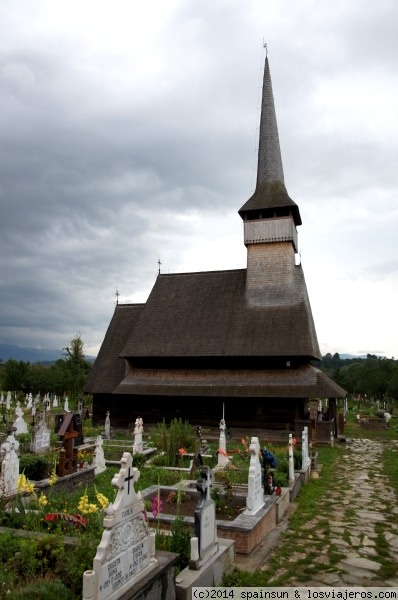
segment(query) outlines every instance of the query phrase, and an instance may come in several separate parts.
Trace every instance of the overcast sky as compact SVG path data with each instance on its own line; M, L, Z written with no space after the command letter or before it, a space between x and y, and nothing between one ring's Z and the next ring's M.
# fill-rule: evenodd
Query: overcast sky
M398 78L398 3L394 0L335 0L331 2L278 0L2 0L0 10L0 343L46 348L64 348L75 335L81 335L87 355L97 354L113 314L118 289L120 303L145 302L156 279L159 259L163 273L243 268L247 265L242 222L237 212L250 196L255 186L261 81L267 43L287 191L299 207L303 223L298 229L299 248L321 351L358 354L370 353L398 358Z

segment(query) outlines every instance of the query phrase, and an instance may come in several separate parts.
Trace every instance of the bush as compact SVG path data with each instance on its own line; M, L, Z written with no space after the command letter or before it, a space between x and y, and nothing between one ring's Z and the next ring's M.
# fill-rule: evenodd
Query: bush
M23 454L20 458L20 472L25 474L28 479L34 481L39 481L49 477L52 465L50 465L48 459L45 455L27 454Z
M173 467L178 465L180 458L179 450L183 449L188 452L194 452L196 448L196 436L194 428L188 421L183 421L177 418L172 420L168 426L165 421L158 423L156 428L151 431L151 437L158 450L164 452L166 456L166 465Z

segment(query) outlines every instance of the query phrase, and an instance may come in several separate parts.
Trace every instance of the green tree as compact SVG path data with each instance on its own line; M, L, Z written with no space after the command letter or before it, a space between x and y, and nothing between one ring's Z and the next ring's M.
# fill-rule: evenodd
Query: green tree
M65 370L65 389L69 394L72 400L76 401L81 396L84 384L91 367L90 361L86 360L84 353L84 343L79 333L72 339L68 347L64 348L65 354L63 359Z

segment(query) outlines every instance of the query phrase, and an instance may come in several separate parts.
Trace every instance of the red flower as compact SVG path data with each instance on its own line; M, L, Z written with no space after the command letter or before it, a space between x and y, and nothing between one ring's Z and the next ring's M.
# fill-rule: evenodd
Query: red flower
M48 513L44 516L44 520L47 521L56 521L58 518L58 514L56 513Z

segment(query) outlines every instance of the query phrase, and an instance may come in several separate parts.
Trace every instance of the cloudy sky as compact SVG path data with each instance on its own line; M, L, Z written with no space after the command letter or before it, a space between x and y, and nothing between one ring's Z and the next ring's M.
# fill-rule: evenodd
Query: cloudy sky
M41 0L2 0L0 10L0 343L63 349L76 334L81 335L87 354L97 354L113 313L118 289L120 302L145 302L155 281L160 259L162 272L183 272L246 267L242 222L237 212L251 194L255 185L260 96L265 51L263 41L267 43L287 190L300 208L303 224L298 230L301 258L322 353L378 354L398 358L398 197L398 3L394 0L336 0L332 2L277 0Z

